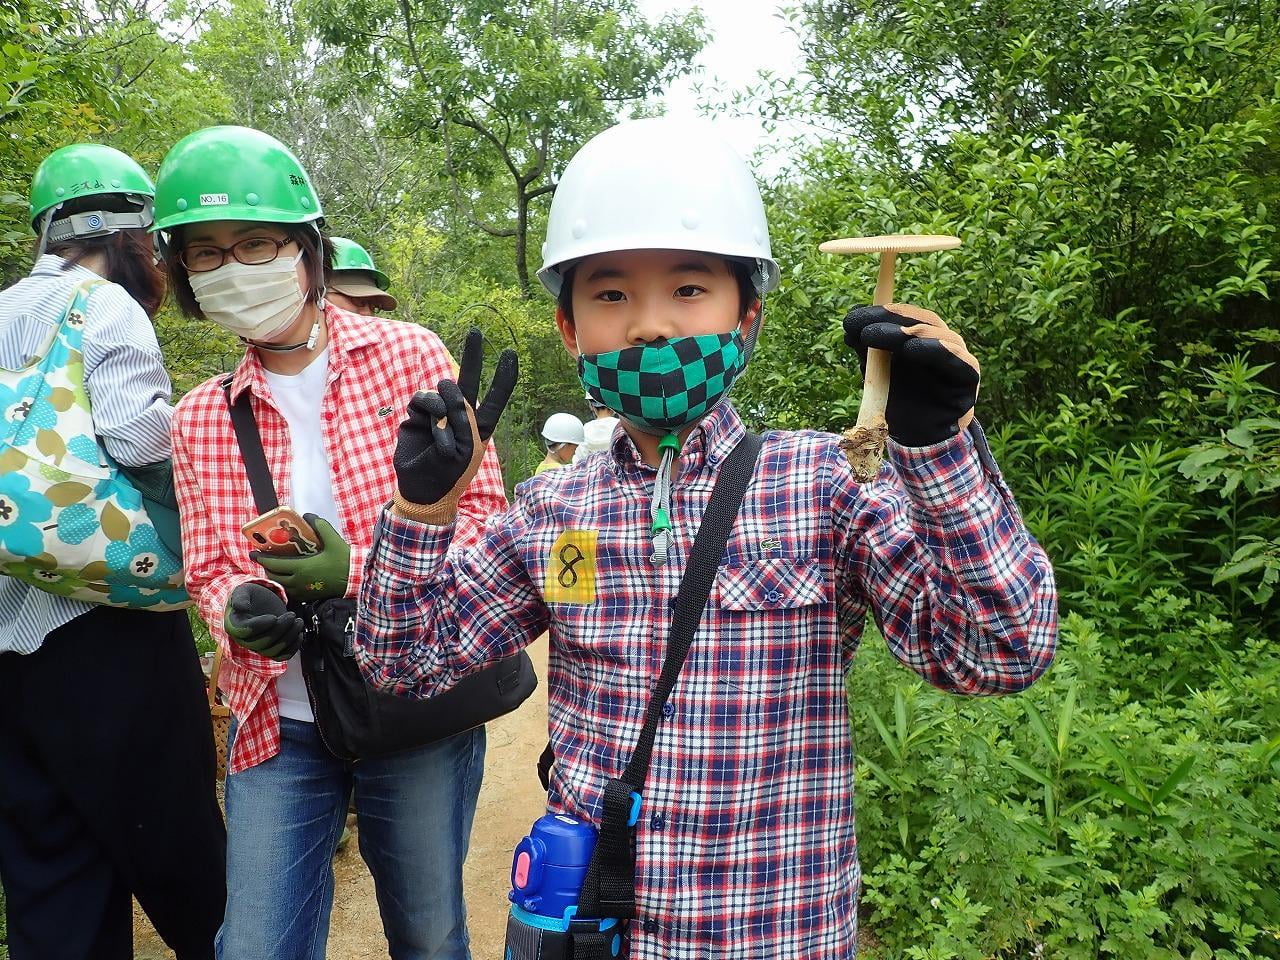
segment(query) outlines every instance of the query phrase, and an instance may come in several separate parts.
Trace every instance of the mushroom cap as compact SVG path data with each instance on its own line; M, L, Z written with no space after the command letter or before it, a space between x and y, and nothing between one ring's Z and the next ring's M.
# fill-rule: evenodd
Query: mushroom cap
M945 235L919 235L901 234L854 238L835 239L824 242L818 248L823 253L841 254L892 253L920 253L955 248L961 245L961 241L958 237Z

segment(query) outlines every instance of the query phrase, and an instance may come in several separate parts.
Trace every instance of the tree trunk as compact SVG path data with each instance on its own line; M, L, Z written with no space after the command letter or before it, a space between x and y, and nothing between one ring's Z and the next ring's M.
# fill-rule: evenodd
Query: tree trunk
M531 280L529 276L527 261L527 239L529 198L524 184L517 184L517 205L516 248L515 255L517 272L520 288L525 299L533 299Z

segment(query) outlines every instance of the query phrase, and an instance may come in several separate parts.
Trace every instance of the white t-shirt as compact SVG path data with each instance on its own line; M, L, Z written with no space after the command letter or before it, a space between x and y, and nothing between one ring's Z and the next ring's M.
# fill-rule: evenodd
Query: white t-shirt
M293 376L263 371L275 405L286 419L289 430L292 461L291 468L291 505L299 514L314 513L340 528L329 463L323 444L321 413L328 372L329 350L327 346L305 369ZM281 716L314 723L300 664L300 656L296 654L288 663L286 673L277 680Z

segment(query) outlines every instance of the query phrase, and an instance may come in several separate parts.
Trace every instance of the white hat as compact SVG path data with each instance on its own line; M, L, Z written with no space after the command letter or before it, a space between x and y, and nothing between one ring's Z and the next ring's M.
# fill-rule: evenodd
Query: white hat
M704 122L660 117L624 122L606 130L587 142L569 162L554 193L538 277L553 296L559 296L563 269L585 257L606 252L637 249L689 250L748 260L756 263L756 291L764 293L776 287L780 271L772 256L765 212L755 177L746 162Z
M562 443L581 444L584 440L584 424L575 416L568 413L555 413L548 418L543 426L541 436L549 443Z

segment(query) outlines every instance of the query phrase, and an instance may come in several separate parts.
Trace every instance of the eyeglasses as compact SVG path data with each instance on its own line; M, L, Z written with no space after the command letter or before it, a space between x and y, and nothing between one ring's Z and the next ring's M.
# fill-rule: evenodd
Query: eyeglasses
M190 273L203 273L218 269L227 262L227 255L231 254L237 262L247 265L258 265L272 262L278 258L281 248L294 241L290 238L281 240L266 236L245 238L227 248L209 244L194 244L184 247L179 258L183 265Z

